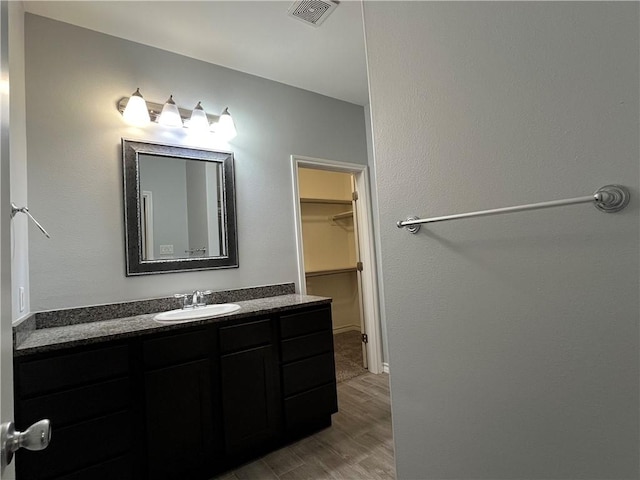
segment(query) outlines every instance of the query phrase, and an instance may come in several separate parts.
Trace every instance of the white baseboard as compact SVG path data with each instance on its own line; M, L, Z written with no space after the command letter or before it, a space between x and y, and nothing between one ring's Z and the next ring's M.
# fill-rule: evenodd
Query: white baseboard
M333 330L333 335L337 334L342 333L349 331L360 331L360 326L356 325L348 325L346 326L338 327L334 327Z
M388 374L389 372L389 366L388 362L383 362L383 372Z

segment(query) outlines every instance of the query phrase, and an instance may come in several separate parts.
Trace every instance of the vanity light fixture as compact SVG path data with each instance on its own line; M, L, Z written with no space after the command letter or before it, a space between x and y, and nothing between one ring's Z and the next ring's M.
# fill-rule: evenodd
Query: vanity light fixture
M150 117L147 105L138 88L130 97L122 114L125 120L130 123L141 126L150 122Z
M234 122L229 112L228 107L225 108L216 124L212 125L212 131L213 131L225 140L228 141L234 138L237 134Z
M173 99L171 94L169 98L165 103L162 109L162 111L158 119L158 123L166 126L170 126L174 127L183 126L182 119L178 108Z
M237 132L233 118L226 107L220 116L207 114L199 101L192 111L179 108L171 95L164 105L145 101L137 88L132 97L122 97L116 106L128 122L140 126L144 126L151 122L159 123L166 126L185 127L202 132L212 131L215 136L224 141L228 141L236 137Z
M191 129L202 131L208 131L210 127L209 121L206 112L199 101L194 108L191 115L189 121L185 123L185 126Z

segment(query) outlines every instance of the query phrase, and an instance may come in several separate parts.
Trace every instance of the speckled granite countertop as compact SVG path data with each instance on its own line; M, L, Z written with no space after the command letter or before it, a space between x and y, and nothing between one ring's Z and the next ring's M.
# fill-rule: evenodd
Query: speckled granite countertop
M56 350L68 347L91 344L159 332L185 328L233 319L238 319L290 310L297 308L331 303L331 299L323 297L295 294L288 294L235 302L241 306L240 310L226 315L190 321L174 324L162 324L153 320L155 313L115 319L37 329L32 331L19 343L15 346L14 355L18 356Z

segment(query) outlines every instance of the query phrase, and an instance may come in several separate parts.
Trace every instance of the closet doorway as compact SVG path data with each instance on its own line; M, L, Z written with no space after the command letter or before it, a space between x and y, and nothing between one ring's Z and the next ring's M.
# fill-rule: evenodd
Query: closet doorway
M381 339L378 304L368 173L367 166L296 156L292 156L292 169L297 246L299 283L301 293L331 297L338 380L350 378L368 370L373 373L382 373Z

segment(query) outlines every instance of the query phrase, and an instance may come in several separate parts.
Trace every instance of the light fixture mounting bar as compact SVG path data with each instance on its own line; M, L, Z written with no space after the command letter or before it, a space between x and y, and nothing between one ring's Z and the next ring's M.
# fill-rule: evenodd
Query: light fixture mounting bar
M163 104L153 103L155 102L145 101L149 112L150 118L152 122L157 122L157 119L162 111ZM124 97L119 100L117 106L118 110L122 115L127 105L128 101L130 97ZM181 117L183 121L188 121L191 117L192 110L188 110L178 107L179 112ZM219 116L207 113L206 114L210 124L218 122Z

